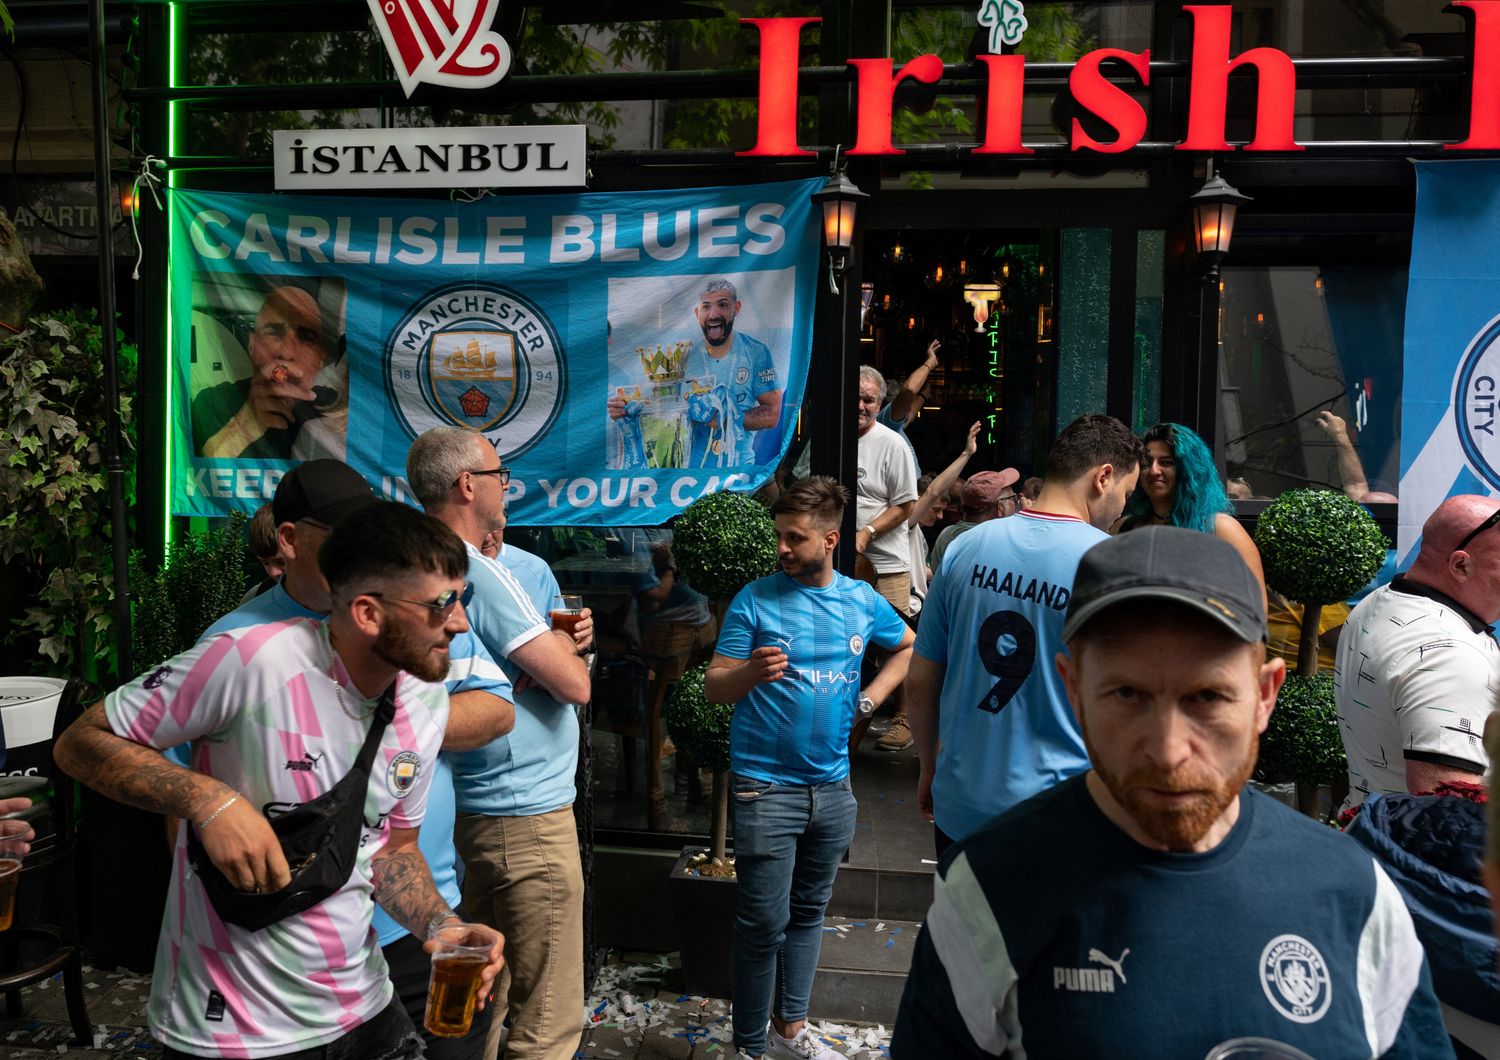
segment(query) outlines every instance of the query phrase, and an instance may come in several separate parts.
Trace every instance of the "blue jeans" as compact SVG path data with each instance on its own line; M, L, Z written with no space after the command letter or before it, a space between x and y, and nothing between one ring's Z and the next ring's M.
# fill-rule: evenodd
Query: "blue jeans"
M737 775L733 778L734 850L739 894L731 968L734 1045L754 1057L765 1053L768 1016L792 1023L805 1018L821 945L824 914L840 862L854 835L857 804L848 779L809 786L778 785Z

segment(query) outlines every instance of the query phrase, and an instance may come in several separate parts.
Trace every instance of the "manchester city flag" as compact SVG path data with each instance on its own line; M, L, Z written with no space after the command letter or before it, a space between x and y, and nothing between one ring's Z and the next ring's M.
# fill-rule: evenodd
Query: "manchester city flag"
M1417 163L1417 204L1405 328L1398 550L1403 569L1413 556L1424 520L1448 495L1500 493L1500 452L1495 411L1500 365L1500 242L1500 160L1446 160Z
M490 198L476 202L172 191L172 498L176 514L213 516L259 507L294 463L317 457L344 458L387 497L406 499L405 460L412 439L435 426L464 426L483 433L510 470L510 517L518 524L642 525L662 522L706 492L757 488L773 472L793 436L805 393L819 248L810 195L823 183L814 181L661 192Z

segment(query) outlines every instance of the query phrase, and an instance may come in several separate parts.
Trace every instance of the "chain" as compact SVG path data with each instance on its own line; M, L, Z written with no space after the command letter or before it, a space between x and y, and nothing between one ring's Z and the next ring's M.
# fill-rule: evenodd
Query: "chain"
M350 710L346 703L342 693L342 686L336 675L336 663L330 663L329 675L334 685L338 702L341 709L350 720L361 722L370 718L378 707L378 701L369 711L362 715L357 715Z

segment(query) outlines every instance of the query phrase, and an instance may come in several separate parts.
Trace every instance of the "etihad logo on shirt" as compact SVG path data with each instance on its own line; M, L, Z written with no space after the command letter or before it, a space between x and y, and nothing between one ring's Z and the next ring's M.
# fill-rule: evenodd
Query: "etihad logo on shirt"
M1116 978L1122 986L1129 983L1122 969L1125 958L1131 952L1129 948L1124 949L1118 959L1112 959L1097 948L1091 948L1087 955L1087 960L1107 966L1102 968L1080 967L1053 967L1053 989L1071 992L1109 993L1116 992Z
M786 673L800 678L816 686L826 686L835 687L850 684L859 684L861 674L858 669L846 672L814 669L808 670L789 667Z

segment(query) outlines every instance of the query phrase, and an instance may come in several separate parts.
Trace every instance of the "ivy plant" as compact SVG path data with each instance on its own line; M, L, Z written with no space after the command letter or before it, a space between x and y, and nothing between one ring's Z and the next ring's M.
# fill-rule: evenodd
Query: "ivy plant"
M112 539L104 456L106 401L101 369L101 332L93 313L65 311L48 316L34 315L19 333L0 336L0 563L27 571L42 584L36 601L6 633L6 642L35 637L43 669L65 676L81 675L109 654L113 584ZM136 348L121 341L118 350L121 422L126 428L125 445L133 450L132 402L136 373ZM126 504L134 500L134 461L126 455Z

